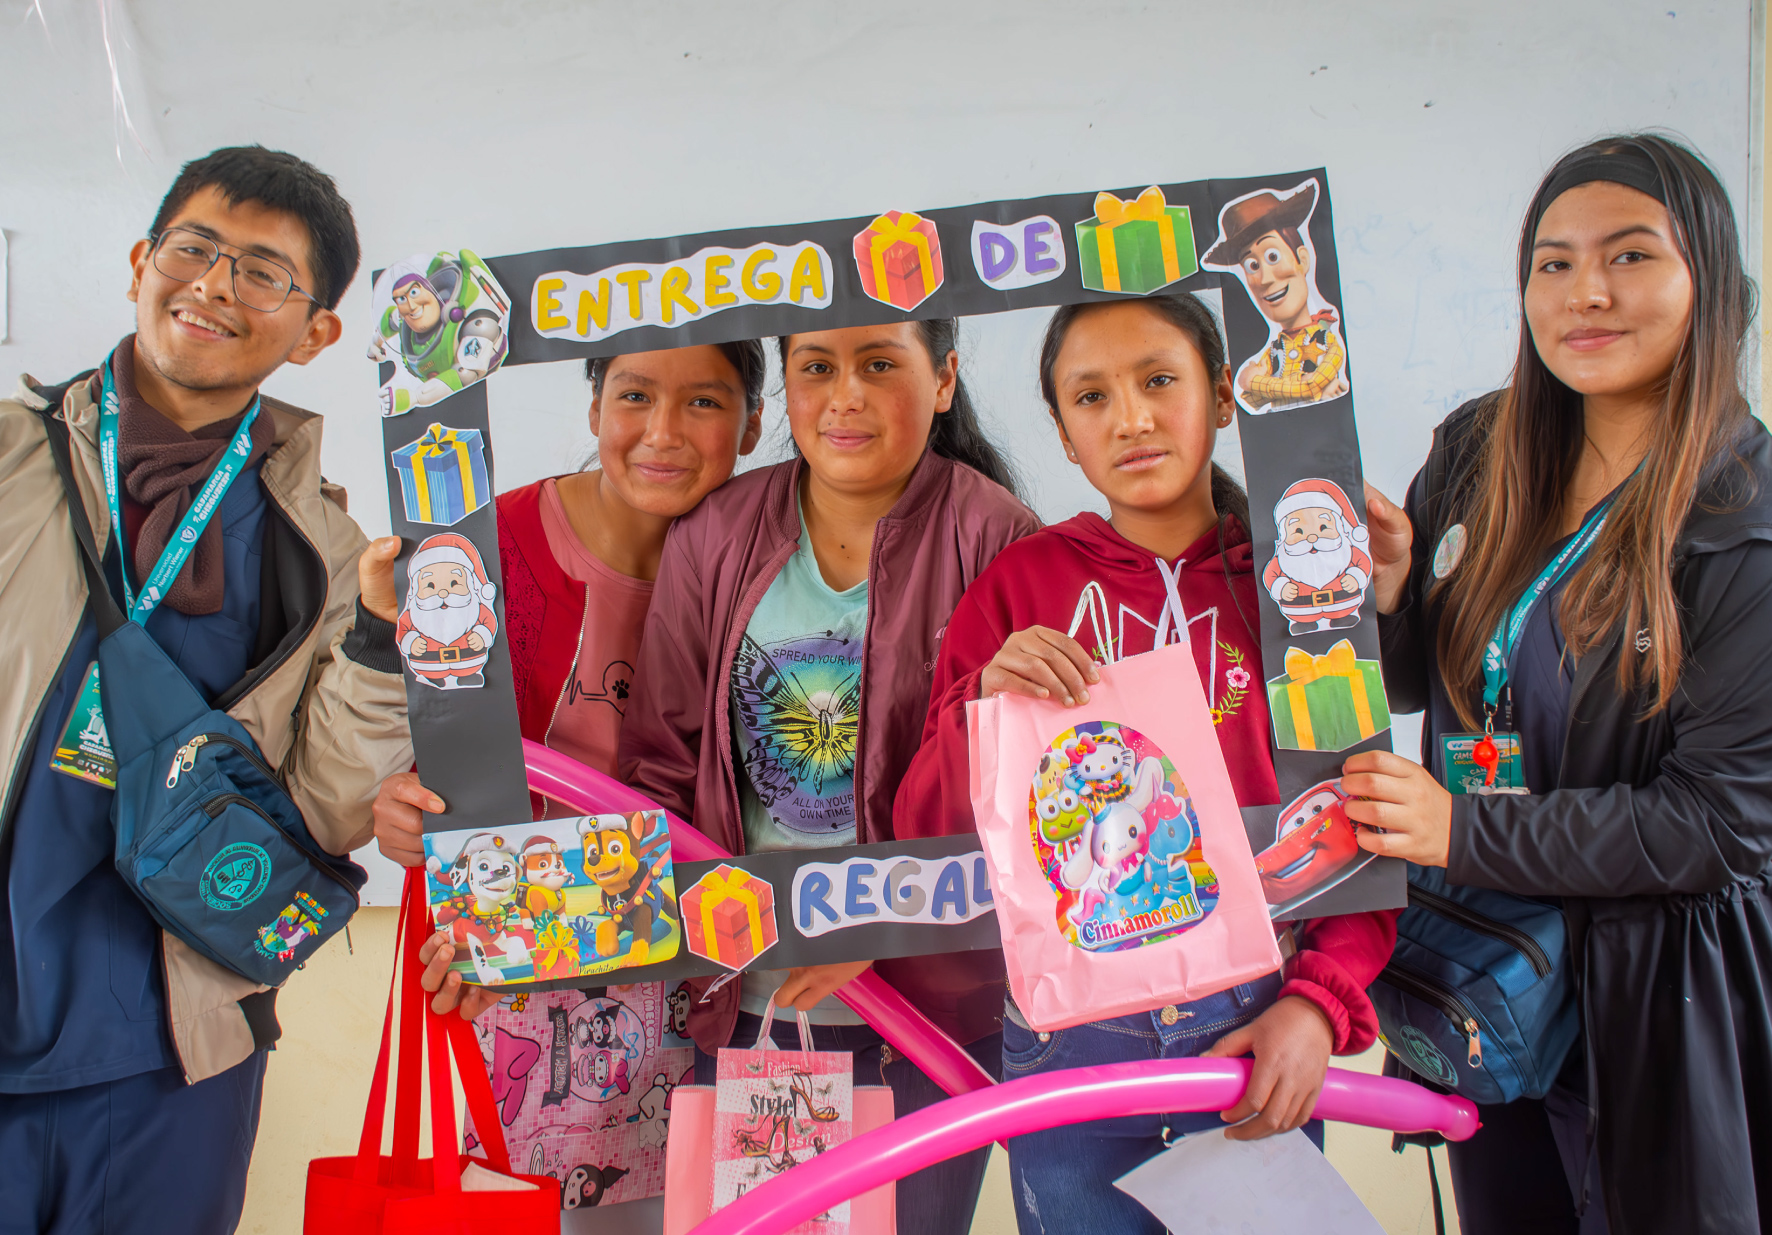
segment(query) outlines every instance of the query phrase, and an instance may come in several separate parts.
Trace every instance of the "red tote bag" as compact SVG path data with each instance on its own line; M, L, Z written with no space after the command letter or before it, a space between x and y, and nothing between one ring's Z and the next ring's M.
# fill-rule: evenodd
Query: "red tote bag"
M556 1235L560 1227L560 1183L551 1177L516 1174L511 1169L486 1070L471 1026L455 1014L434 1014L419 980L423 968L417 956L428 927L422 868L410 868L403 893L394 977L358 1153L354 1156L315 1159L309 1163L303 1235L410 1235L498 1230L501 1235ZM448 1153L458 1142L451 1078L451 1053L486 1157ZM381 1153L397 995L401 1009L392 1154ZM429 1072L433 1158L419 1158L420 1073Z

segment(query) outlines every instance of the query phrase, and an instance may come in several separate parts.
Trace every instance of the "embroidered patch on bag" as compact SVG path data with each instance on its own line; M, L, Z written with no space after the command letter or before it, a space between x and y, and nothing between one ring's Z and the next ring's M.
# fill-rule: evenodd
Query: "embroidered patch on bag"
M224 912L242 909L257 899L267 886L272 870L272 862L267 852L260 846L247 842L239 842L223 847L206 865L199 879L199 890L204 902L212 908Z
M291 903L283 909L277 918L259 930L254 947L261 955L287 961L292 955L295 948L305 940L320 935L327 911L315 898L304 892L298 892Z
M1400 1032L1403 1050L1412 1064L1421 1075L1448 1085L1457 1085L1458 1075L1450 1060L1424 1033L1412 1025L1405 1025Z

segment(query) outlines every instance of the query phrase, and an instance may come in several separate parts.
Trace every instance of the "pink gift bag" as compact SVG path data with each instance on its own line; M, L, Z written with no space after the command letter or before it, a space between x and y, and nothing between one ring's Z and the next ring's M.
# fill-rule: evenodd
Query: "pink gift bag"
M678 1086L666 1153L663 1235L685 1235L712 1213L712 1173L709 1168L714 1134L716 1100L714 1086ZM888 1183L850 1201L850 1235L896 1235L896 1183ZM855 1136L889 1125L895 1116L892 1090L885 1086L857 1086L853 1088Z
M749 1050L726 1048L718 1051L713 1150L712 1208L717 1211L749 1190L850 1139L853 1125L852 1056L849 1052L813 1050L810 1025L804 1013L798 1013L801 1051L776 1050L770 1036L776 1005L768 1003L755 1047ZM850 1203L845 1202L782 1235L850 1235Z
M1281 961L1248 841L1190 648L1183 642L1104 666L1087 705L1072 707L1007 695L968 703L972 803L990 870L1012 994L1029 1024L1042 1032L1196 999L1277 970Z

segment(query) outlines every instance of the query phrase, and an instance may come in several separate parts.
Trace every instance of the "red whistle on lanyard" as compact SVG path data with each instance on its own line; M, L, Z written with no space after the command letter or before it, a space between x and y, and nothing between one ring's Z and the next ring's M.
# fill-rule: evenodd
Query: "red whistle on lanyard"
M1500 753L1491 736L1485 734L1480 741L1476 743L1472 750L1472 759L1477 765L1485 770L1485 788L1493 788L1500 762Z

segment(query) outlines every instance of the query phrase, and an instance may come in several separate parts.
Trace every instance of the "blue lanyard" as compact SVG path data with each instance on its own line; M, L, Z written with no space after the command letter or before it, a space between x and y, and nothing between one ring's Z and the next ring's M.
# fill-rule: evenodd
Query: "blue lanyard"
M120 571L129 618L144 626L184 565L224 497L251 455L251 430L262 405L256 394L229 446L173 532L158 561L144 581L139 599L129 585L129 554L121 509L117 454L119 402L112 380L111 364L108 360L102 370L99 427L99 450L110 518L121 554Z
M1533 610L1538 602L1582 557L1597 539L1605 524L1611 503L1610 498L1589 512L1575 536L1540 573L1510 610L1503 616L1485 649L1483 663L1485 712L1492 718L1507 681L1508 666Z

